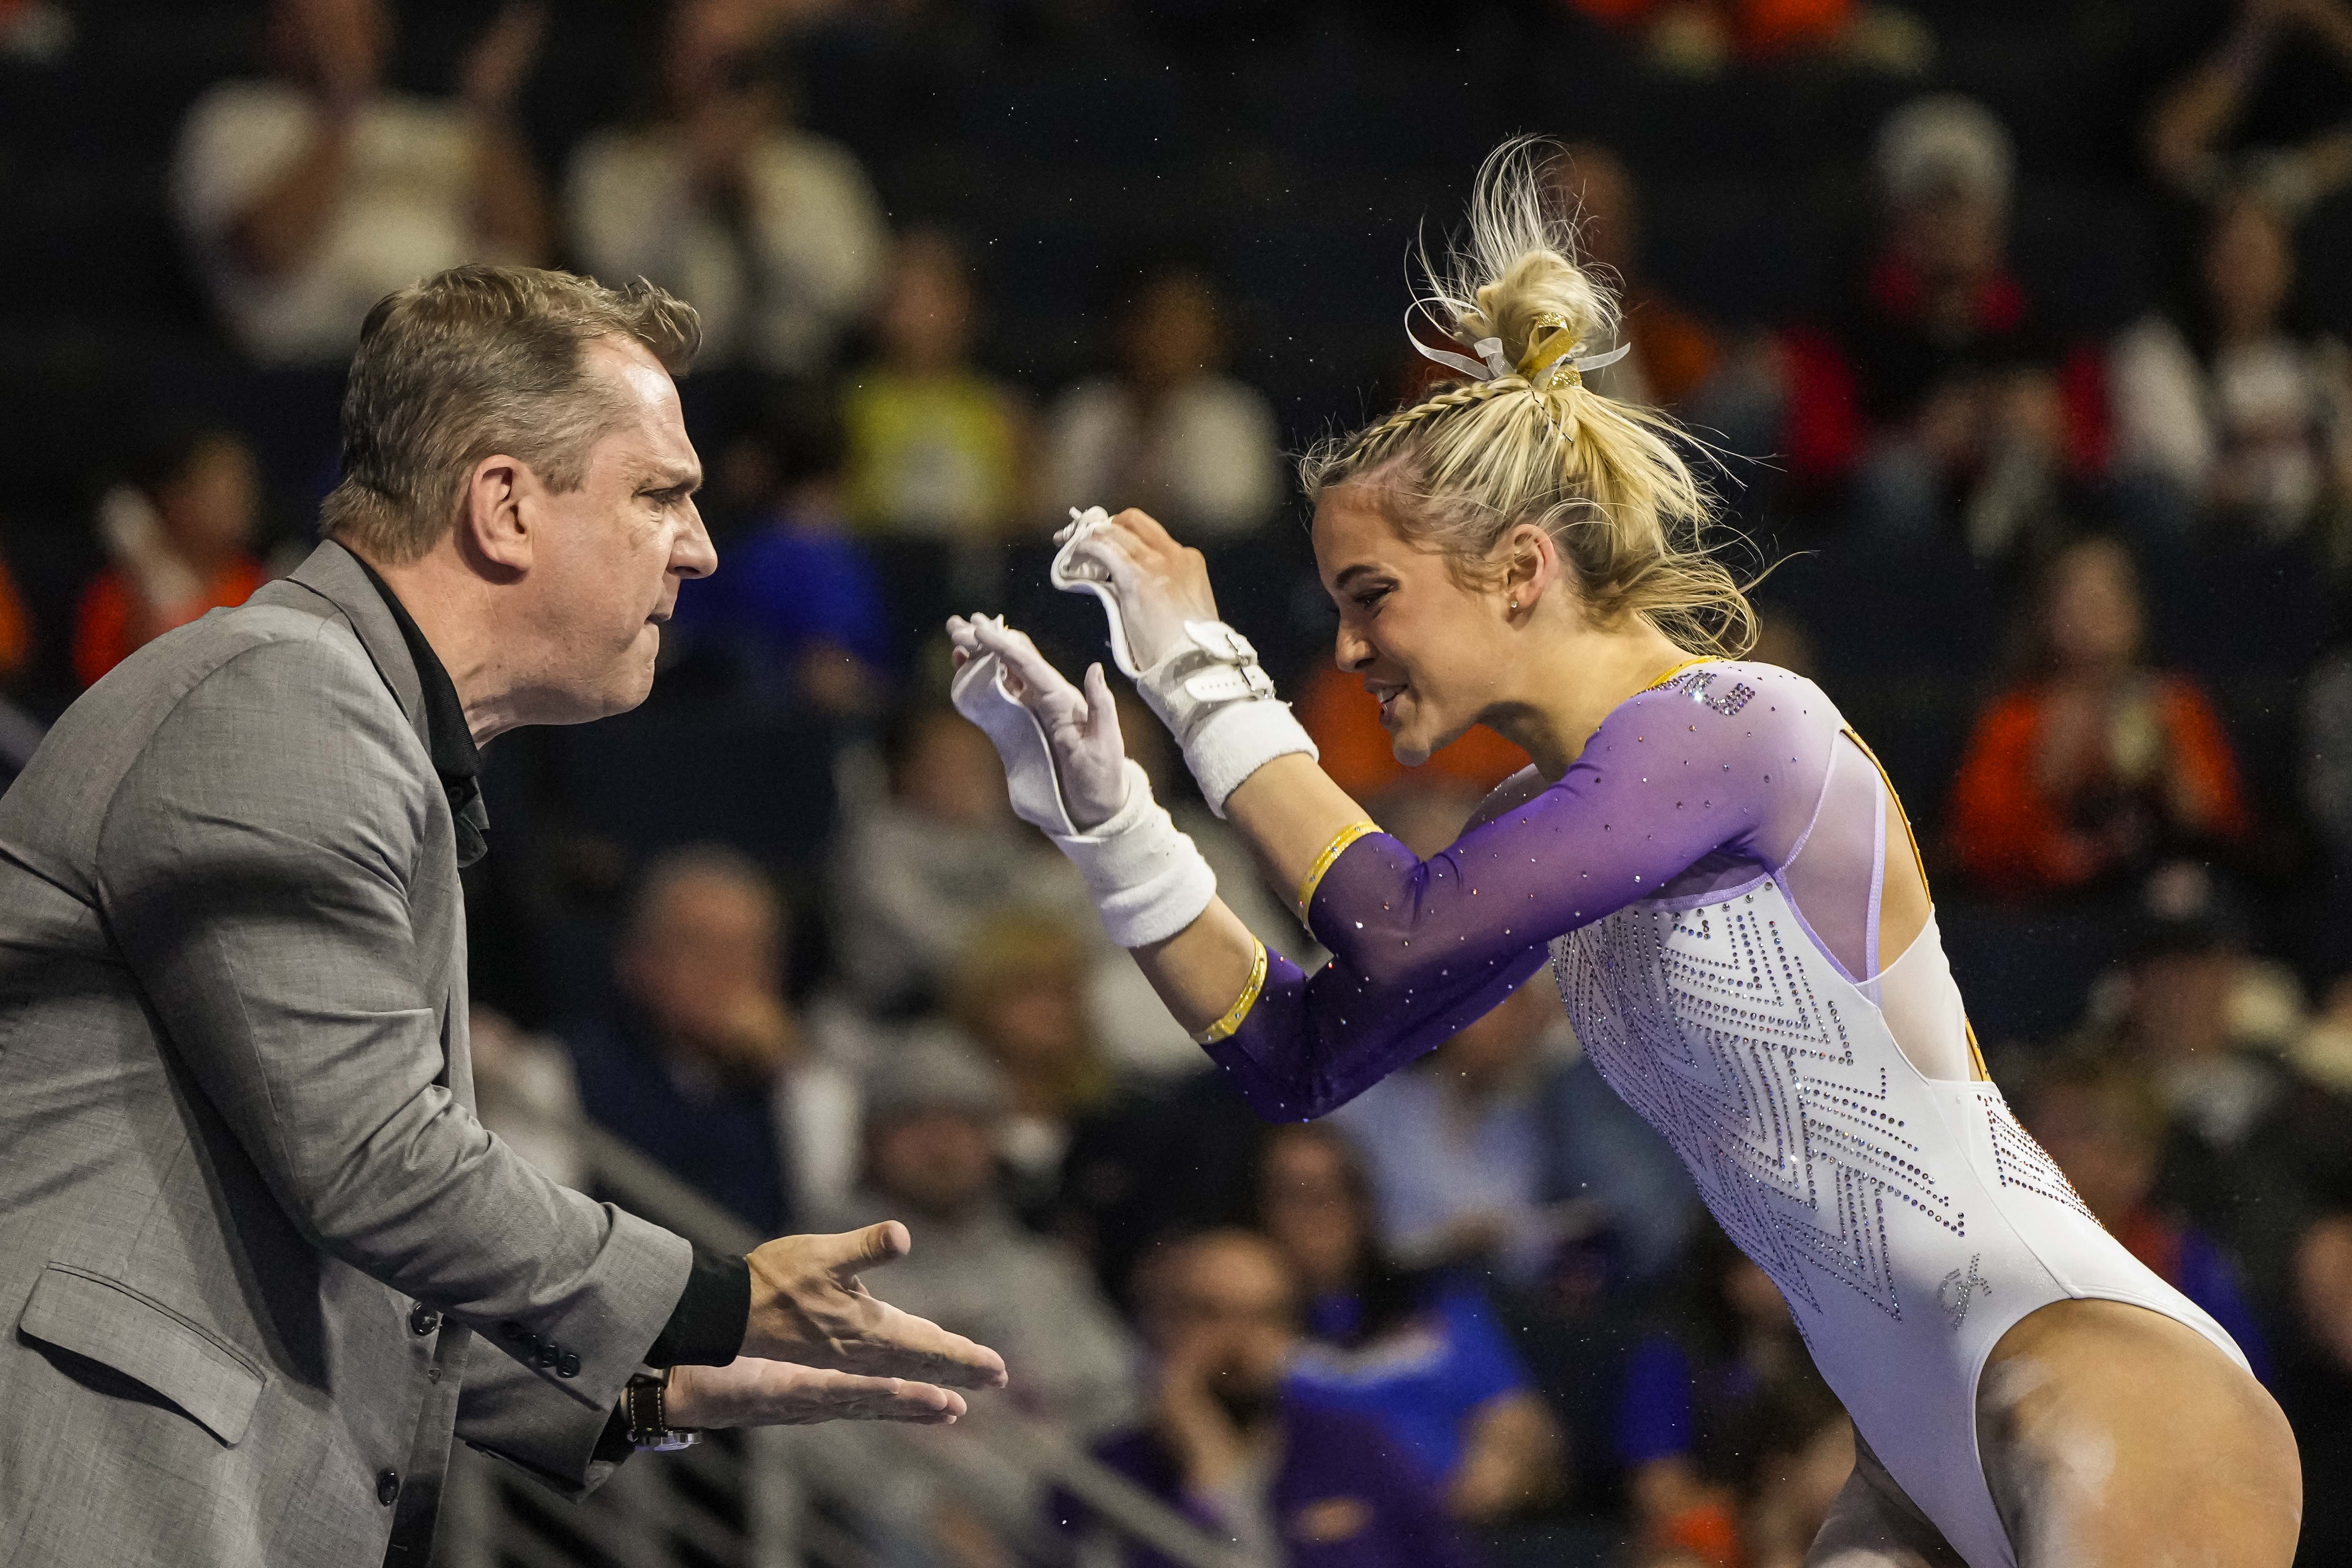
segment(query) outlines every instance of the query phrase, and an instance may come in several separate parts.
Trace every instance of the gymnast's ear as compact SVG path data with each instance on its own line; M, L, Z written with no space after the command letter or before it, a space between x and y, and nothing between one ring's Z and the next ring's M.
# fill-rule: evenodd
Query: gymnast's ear
M1500 590L1507 603L1518 612L1531 611L1549 591L1557 591L1565 564L1558 544L1549 531L1529 521L1515 524L1502 541L1496 553Z

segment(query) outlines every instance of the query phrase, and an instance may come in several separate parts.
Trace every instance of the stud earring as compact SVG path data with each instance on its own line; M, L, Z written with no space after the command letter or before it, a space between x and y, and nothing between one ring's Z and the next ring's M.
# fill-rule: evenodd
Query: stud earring
M1515 597L1509 601L1509 611L1516 613L1519 608L1519 601Z

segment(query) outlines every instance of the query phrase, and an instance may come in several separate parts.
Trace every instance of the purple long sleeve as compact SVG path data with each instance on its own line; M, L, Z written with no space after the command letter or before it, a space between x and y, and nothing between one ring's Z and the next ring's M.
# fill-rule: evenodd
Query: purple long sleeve
M1233 1035L1206 1047L1251 1105L1269 1121L1304 1120L1325 1114L1483 1016L1543 964L1551 939L1662 891L1714 890L1779 868L1803 844L1830 762L1821 723L1835 712L1811 684L1771 667L1715 662L1636 696L1614 709L1560 781L1468 831L1450 847L1424 862L1390 836L1371 833L1348 847L1331 865L1309 902L1310 927L1334 957L1312 976L1275 956L1257 1001Z

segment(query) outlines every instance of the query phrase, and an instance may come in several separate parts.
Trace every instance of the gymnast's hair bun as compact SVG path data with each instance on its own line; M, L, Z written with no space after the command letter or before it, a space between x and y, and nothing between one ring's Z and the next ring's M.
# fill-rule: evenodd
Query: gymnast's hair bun
M1543 528L1573 570L1586 614L1600 623L1639 615L1690 651L1737 657L1753 643L1755 617L1739 585L1702 541L1712 504L1685 454L1695 443L1661 412L1586 386L1572 360L1610 348L1619 321L1610 290L1577 260L1573 216L1560 208L1551 168L1562 152L1549 142L1521 137L1503 143L1482 163L1465 228L1440 258L1419 256L1426 281L1419 306L1467 349L1499 339L1499 352L1480 354L1496 372L1449 385L1350 436L1320 443L1301 463L1309 499L1342 483L1364 485L1407 539L1453 556L1466 578L1495 577L1526 544L1523 523Z

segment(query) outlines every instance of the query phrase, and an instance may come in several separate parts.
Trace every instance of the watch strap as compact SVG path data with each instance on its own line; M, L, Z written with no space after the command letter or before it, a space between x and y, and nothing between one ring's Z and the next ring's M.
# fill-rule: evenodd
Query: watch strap
M632 1376L625 1387L623 1398L631 1444L639 1450L675 1451L695 1445L700 1438L699 1431L669 1427L664 1402L671 1373L667 1369L658 1373L639 1373Z

